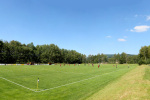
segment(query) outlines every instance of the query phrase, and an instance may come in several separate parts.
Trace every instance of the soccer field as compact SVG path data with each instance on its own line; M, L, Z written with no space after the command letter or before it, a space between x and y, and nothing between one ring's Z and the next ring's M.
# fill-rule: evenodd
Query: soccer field
M65 66L63 65L49 65L51 66L45 65L35 65L27 66L29 65L19 66L0 66L0 99L14 99L35 100L39 99L44 100L74 100L85 99L89 97L93 94L102 89L109 84L116 80L122 76L126 73L135 68L138 65L130 65L129 69L127 64L120 65L118 64L116 69L116 65L108 64L101 64L99 68L97 64L94 65L94 66L86 64L86 65L80 64L82 65L70 65L70 66L66 64ZM39 77L39 84L37 81Z

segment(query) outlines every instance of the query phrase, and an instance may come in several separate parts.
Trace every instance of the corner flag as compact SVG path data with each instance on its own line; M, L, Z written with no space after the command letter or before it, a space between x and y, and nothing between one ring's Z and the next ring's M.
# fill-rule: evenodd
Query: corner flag
M39 78L38 77L37 84L37 90L38 88Z
M39 84L39 77L37 81L38 81Z

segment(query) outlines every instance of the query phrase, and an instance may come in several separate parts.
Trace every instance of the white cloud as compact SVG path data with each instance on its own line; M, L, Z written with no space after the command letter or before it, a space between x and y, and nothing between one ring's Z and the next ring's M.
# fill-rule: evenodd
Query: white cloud
M145 20L149 21L150 20L150 16L147 16L147 19Z
M124 36L124 38L129 38L126 36Z
M127 41L124 39L118 39L118 41L123 42Z
M106 38L111 38L111 36L106 36Z
M144 25L140 25L142 26L135 26L134 29L129 30L132 32L143 32L148 31L148 30L150 27L150 26Z

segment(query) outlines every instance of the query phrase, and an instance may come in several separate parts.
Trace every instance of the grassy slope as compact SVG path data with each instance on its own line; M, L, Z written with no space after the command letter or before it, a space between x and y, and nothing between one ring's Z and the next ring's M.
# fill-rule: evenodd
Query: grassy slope
M89 98L87 99L90 100L150 100L150 81L145 78L150 78L150 71L148 71L148 67L150 66L138 66L138 67L134 69L128 73L127 73L120 79L107 86L102 90L99 91ZM145 70L146 68L146 72Z
M36 89L36 81L38 77L40 78L39 87L39 89L44 89L51 88L63 85L70 83L75 82L77 83L65 86L64 86L50 90L37 93L37 92L30 91L14 84L2 79L0 79L0 100L4 99L8 100L13 99L20 100L35 100L39 99L41 100L45 99L50 100L73 100L84 99L90 96L96 92L102 89L106 86L126 73L131 70L135 68L136 65L130 65L134 67L132 67L128 69L126 65L118 65L117 69L111 65L103 65L98 69L96 64L94 67L90 66L86 66L82 65L78 66L64 66L60 67L59 65L55 66L0 66L0 77L3 77L15 82L32 89ZM98 76L98 77L87 80L81 82L76 82L82 80L87 79L93 77L97 76L95 75L101 75L103 76ZM108 73L110 74L106 74L104 73Z

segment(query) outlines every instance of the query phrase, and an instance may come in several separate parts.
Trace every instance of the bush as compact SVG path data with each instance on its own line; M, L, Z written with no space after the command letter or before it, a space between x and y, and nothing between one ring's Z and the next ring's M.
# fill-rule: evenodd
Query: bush
M139 60L138 64L140 65L145 64L146 64L148 63L144 60Z

